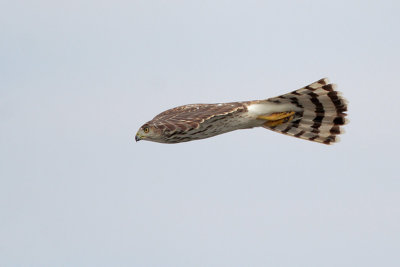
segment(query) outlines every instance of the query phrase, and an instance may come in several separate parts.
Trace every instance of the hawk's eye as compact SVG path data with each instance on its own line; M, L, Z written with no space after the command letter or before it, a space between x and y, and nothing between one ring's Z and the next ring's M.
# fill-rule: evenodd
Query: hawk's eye
M146 127L143 129L144 133L148 133L149 131L149 127Z

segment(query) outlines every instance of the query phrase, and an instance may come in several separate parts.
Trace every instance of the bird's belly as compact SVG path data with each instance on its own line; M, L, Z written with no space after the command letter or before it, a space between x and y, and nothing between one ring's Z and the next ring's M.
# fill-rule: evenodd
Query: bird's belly
M212 137L221 134L240 129L252 128L258 126L260 126L259 123L245 115L239 116L217 116L206 121L200 124L200 127L196 129L192 129L186 132L173 134L166 143L176 143L202 139Z

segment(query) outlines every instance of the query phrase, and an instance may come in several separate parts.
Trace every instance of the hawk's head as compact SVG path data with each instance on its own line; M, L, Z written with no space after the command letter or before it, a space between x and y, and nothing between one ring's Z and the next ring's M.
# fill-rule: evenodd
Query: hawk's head
M163 135L161 130L153 125L149 123L146 123L139 129L135 137L136 142L137 141L141 140L145 140L157 142L162 142L163 138Z

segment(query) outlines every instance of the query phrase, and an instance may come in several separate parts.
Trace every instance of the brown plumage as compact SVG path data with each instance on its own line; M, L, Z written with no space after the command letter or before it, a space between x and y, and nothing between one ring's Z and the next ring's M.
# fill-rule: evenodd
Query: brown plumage
M336 90L335 84L328 84L328 79L323 79L293 92L277 97L264 100L213 104L191 104L170 109L159 114L140 128L136 136L136 140L146 140L163 143L176 143L202 139L239 129L244 129L256 127L262 127L285 134L312 141L328 144L338 141L337 135L342 132L340 126L346 123L345 119L347 108L346 102Z

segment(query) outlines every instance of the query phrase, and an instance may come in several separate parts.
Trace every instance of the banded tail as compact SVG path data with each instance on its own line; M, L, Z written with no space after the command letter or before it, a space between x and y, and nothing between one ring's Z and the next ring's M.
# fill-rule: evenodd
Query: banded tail
M266 100L276 104L285 104L290 103L295 105L299 108L294 114L276 125L265 123L262 127L281 133L300 138L325 144L331 144L339 141L338 135L344 132L341 126L347 123L346 115L347 107L347 102L336 89L336 84L330 84L327 77L293 92Z

